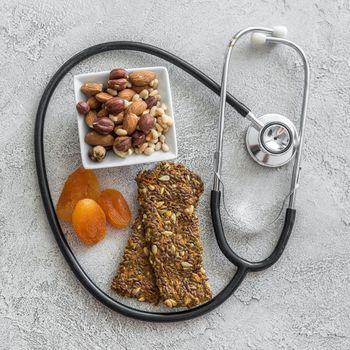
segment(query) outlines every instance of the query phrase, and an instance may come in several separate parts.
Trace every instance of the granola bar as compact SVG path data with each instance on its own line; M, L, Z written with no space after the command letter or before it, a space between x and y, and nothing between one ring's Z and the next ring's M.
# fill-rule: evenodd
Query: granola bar
M141 172L137 179L139 190L139 200L143 213L143 223L145 231L145 240L149 243L150 251L149 260L153 268L162 303L170 307L182 306L191 307L201 304L211 299L212 295L205 271L202 265L202 248L200 237L199 223L195 211L200 196L203 191L203 184L199 177L180 164L170 163L160 163L151 171Z
M142 212L140 211L133 225L131 236L124 251L123 257L118 270L117 274L114 278L112 284L112 288L119 294L126 297L136 298L140 301L145 301L150 303L157 304L160 297L153 270L148 258L149 252L145 238L142 223Z

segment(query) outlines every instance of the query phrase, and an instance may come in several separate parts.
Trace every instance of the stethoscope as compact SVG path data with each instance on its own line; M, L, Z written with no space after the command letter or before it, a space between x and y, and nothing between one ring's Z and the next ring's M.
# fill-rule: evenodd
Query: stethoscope
M202 315L215 309L231 296L249 272L254 272L268 268L276 262L283 252L292 231L295 218L295 198L299 177L309 86L309 66L305 55L300 47L285 38L287 31L285 27L276 27L272 29L259 27L252 27L243 30L234 35L228 46L224 64L221 87L205 74L184 60L162 49L143 43L124 41L108 42L90 47L78 53L63 64L50 80L44 91L38 107L35 126L35 148L36 166L39 184L45 210L53 233L61 251L73 272L79 280L92 295L109 308L122 314L140 320L158 322L170 322L188 320ZM55 207L52 201L46 172L44 146L44 127L46 112L52 96L59 83L72 68L80 62L94 55L111 50L127 50L144 52L161 58L179 67L220 96L220 113L217 146L214 159L214 185L211 194L211 210L214 229L219 247L228 260L237 267L236 273L231 280L211 301L192 309L164 313L140 310L126 305L107 294L94 283L82 267L68 244L55 212ZM246 142L248 151L255 161L262 165L272 167L282 166L294 158L289 205L287 209L283 228L278 241L273 251L268 258L257 262L251 262L239 256L232 250L227 241L223 230L220 212L221 181L221 174L223 154L223 136L226 102L230 105L240 114L252 123L246 134ZM243 104L227 92L227 84L228 68L232 50L239 39L247 33L252 33L252 42L256 47L269 43L284 44L293 48L301 56L304 67L304 88L299 130L298 132L292 122L287 118L278 114L268 114L258 118Z
M279 26L274 28L250 27L242 30L234 35L228 46L224 62L221 85L220 104L220 112L216 152L214 156L214 183L211 195L211 210L214 229L219 246L221 250L228 260L234 264L250 271L258 271L269 267L277 261L283 252L292 230L295 218L295 200L301 167L300 168L308 99L310 71L308 62L305 54L299 46L285 38L287 34L287 27ZM270 167L281 167L295 158L293 168L289 195L289 202L281 235L275 248L269 257L259 262L252 262L240 257L230 248L224 235L220 212L221 192L220 193L223 152L223 140L228 71L232 50L242 36L251 33L251 43L257 47L270 43L275 44L284 44L294 49L302 59L304 70L304 80L303 95L299 130L299 134L293 123L285 116L274 113L267 114L257 118L245 105L241 105L235 110L251 122L246 134L246 143L247 149L252 158L260 165Z

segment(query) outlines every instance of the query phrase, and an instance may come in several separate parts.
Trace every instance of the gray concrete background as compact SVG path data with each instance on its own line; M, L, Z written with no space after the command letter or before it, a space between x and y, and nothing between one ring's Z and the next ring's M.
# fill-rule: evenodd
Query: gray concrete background
M349 142L350 2L345 0L329 1L276 0L256 1L134 1L35 1L17 0L10 2L0 0L0 66L2 126L0 164L0 349L7 349L256 349L350 349L350 280ZM269 25L287 24L291 38L305 48L312 66L312 80L302 176L297 201L298 213L294 232L284 255L276 265L265 272L249 275L235 295L215 311L198 319L178 324L155 324L138 322L110 311L86 292L70 271L56 245L45 216L36 179L33 150L33 128L36 108L46 83L61 64L78 51L93 44L111 40L137 40L153 44L173 52L197 66L219 82L225 45L235 31L248 25ZM162 61L142 54L121 52L99 55L84 62L66 77L53 97L48 113L45 134L48 172L53 198L57 199L66 176L81 163L74 112L72 77L75 73L110 69L115 66L137 67L163 64L168 67L172 86L178 135L180 160L202 174L207 187L199 208L205 252L205 263L214 292L218 292L235 272L218 251L209 220L208 201L212 178L210 171L215 143L218 99L186 74ZM224 178L227 206L237 221L225 223L230 242L241 253L251 258L262 258L273 248L281 222L270 225L288 191L290 166L276 170L263 169L251 161L244 148L243 137L247 124L230 109L226 126ZM254 51L244 42L235 53L231 68L230 90L250 106L258 115L277 111L297 121L300 106L302 67L296 56L285 48L278 47ZM84 248L76 239L69 226L64 226L65 233L80 261L100 287L110 293L109 286L127 238L127 232L114 232L111 228L105 240L93 248ZM135 186L133 179L139 167L97 171L102 183L123 190L135 213Z

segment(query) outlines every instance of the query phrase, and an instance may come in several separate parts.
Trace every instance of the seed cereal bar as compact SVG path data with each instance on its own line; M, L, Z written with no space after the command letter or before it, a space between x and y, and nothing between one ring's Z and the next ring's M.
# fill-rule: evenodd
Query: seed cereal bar
M140 211L133 225L131 237L129 239L123 255L122 261L119 266L117 274L114 278L112 283L112 287L116 292L122 296L135 298L141 301L145 301L153 304L157 304L160 297L153 270L148 258L149 252L145 238L142 222L142 212Z
M199 198L203 190L203 184L199 176L190 171L182 165L173 163L161 162L151 171L146 171L139 173L137 180L139 188L139 202L143 212L142 222L144 227L146 240L150 248L149 260L153 268L162 303L170 307L192 307L203 303L211 299L212 295L206 274L203 265L202 255L203 251L200 236L199 222L195 212Z

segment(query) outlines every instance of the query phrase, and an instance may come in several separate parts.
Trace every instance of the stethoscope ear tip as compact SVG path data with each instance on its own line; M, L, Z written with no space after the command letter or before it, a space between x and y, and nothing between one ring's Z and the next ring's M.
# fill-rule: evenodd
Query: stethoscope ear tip
M260 47L265 45L267 36L266 34L259 32L253 32L251 35L251 45L254 47Z
M256 47L260 47L265 45L267 41L267 34L262 32L253 32L251 35L251 42L252 46ZM276 26L271 29L271 36L273 37L285 39L288 35L288 30L286 26Z
M280 26L274 26L272 29L272 34L270 34L274 37L283 38L281 39L286 39L288 36L288 30L286 26L278 25Z

